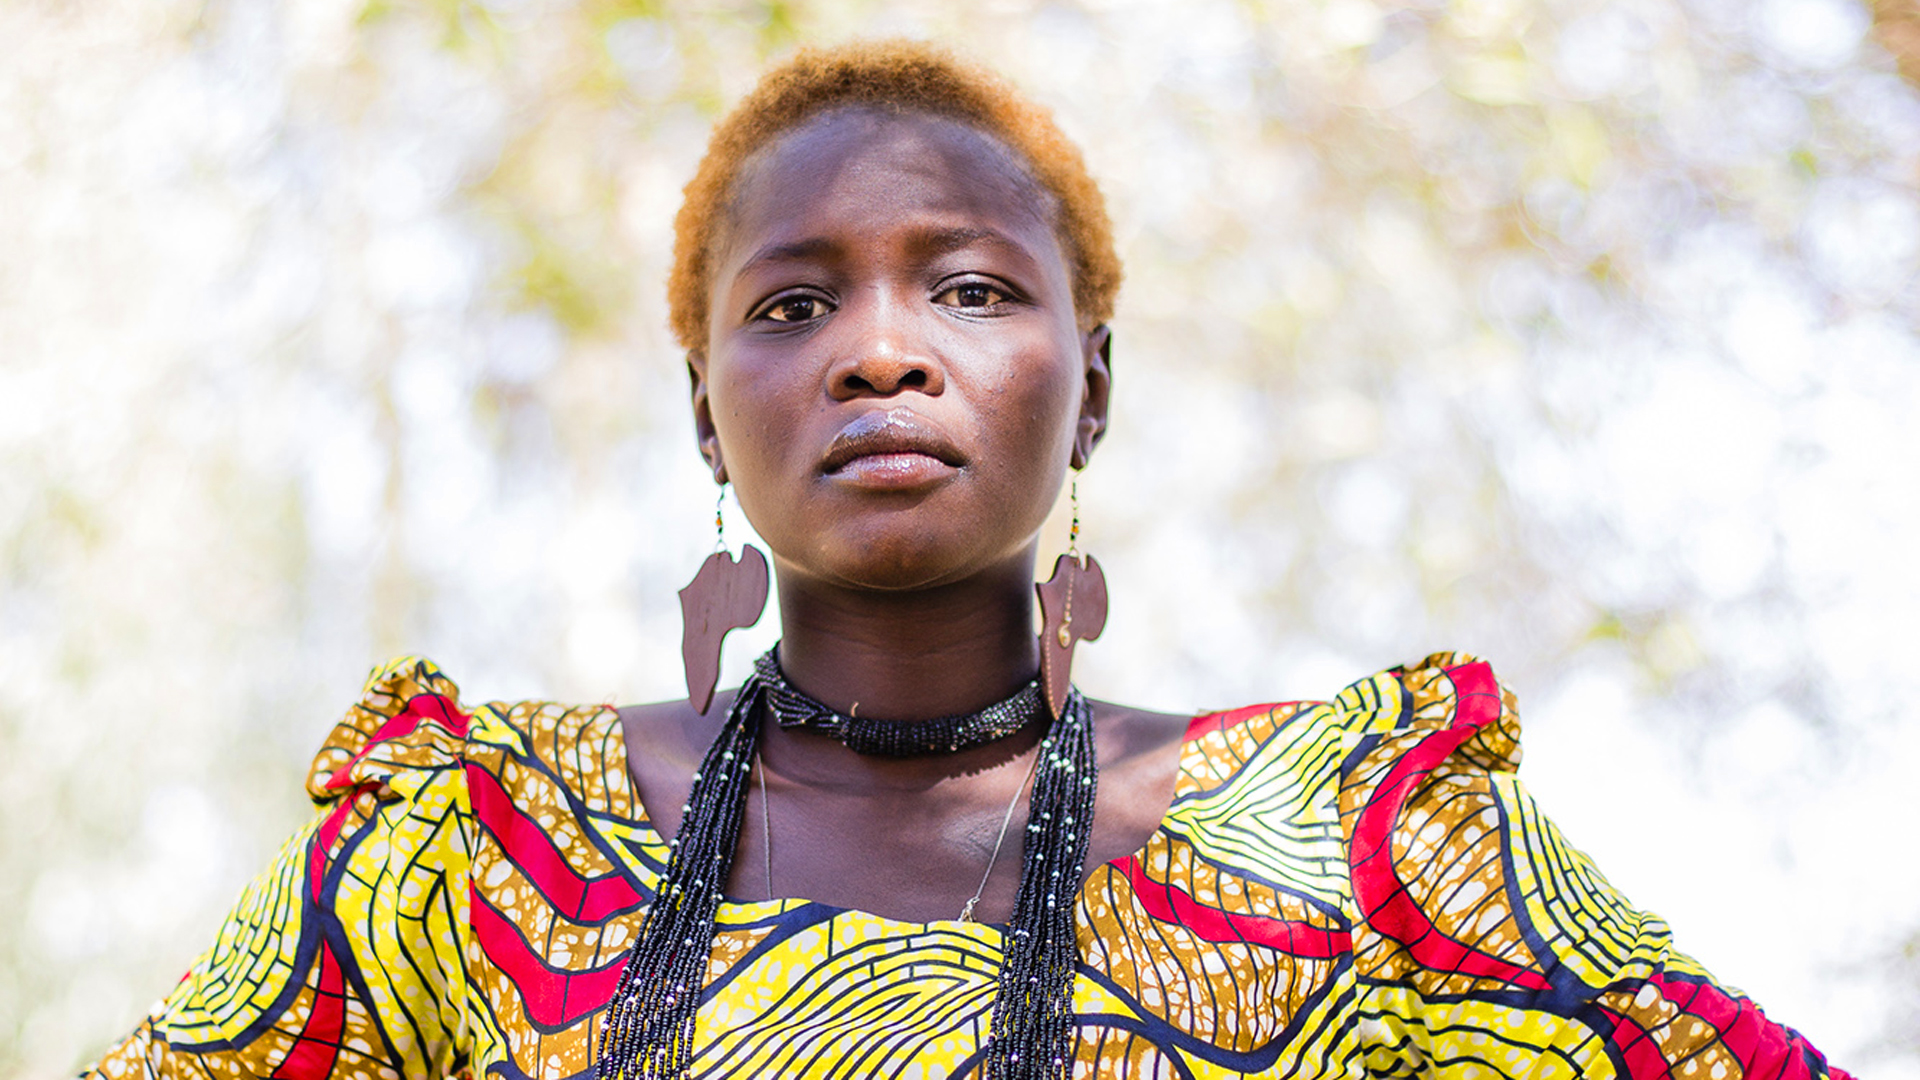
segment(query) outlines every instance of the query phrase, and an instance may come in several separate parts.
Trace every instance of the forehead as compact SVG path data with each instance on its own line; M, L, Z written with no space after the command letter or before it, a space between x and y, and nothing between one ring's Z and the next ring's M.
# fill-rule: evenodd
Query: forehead
M879 233L897 219L930 216L982 222L1039 242L1058 259L1056 198L1034 178L1024 159L999 139L964 122L925 114L852 107L822 113L779 135L747 158L733 184L723 227L715 238L713 266L724 266L741 247L774 235L840 227Z

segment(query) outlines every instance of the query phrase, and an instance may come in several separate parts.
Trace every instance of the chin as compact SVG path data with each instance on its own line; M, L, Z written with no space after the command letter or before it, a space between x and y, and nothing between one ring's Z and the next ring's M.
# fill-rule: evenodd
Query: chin
M923 532L902 533L890 530L873 530L854 535L828 535L812 544L813 557L792 567L801 573L848 588L889 592L908 592L950 585L987 572L1011 559L1018 559L1025 545L1016 544L1005 550L984 546L978 533L956 536L930 536Z
M846 587L873 591L908 592L937 587L965 579L979 568L975 563L924 550L891 552L883 550L868 551L862 558L841 560L839 564L828 568L827 577Z

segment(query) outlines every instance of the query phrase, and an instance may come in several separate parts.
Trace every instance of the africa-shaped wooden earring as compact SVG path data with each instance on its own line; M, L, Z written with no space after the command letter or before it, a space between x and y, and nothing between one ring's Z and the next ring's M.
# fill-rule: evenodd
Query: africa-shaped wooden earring
M1057 719L1064 709L1070 685L1072 655L1076 641L1096 639L1103 630L1107 615L1108 596L1103 572L1095 559L1078 551L1077 542L1080 526L1076 475L1072 488L1072 519L1068 551L1057 559L1051 579L1035 586L1041 604L1043 627L1039 639L1042 684L1049 711Z
M769 592L769 567L762 552L748 543L736 562L725 546L723 512L725 484L716 503L716 547L692 580L679 594L683 615L683 657L690 704L703 715L710 707L718 677L722 643L728 631L755 625L762 614Z

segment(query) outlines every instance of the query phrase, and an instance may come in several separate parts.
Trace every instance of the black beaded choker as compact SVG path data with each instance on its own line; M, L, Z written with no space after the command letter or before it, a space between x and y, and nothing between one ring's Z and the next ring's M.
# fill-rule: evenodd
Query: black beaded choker
M647 1080L686 1077L693 1065L696 1012L702 998L719 907L738 843L749 775L757 754L763 711L780 715L775 695L799 701L807 711L837 717L837 713L786 684L770 651L743 684L700 768L643 927L630 949L606 1017L595 1071L598 1080ZM1004 954L982 1063L988 1080L1065 1080L1073 1057L1072 987L1079 956L1074 914L1089 844L1098 781L1090 706L1077 689L1069 689L1065 707L1039 745L1015 908L1003 941ZM983 725L970 716L946 718L974 735L1014 721L1014 716ZM1029 692L1025 690L992 708L1008 706Z
M766 703L775 720L784 728L800 728L829 735L857 753L873 756L903 757L958 752L1008 737L1044 715L1045 707L1037 677L1011 696L973 713L953 715L925 721L889 721L857 716L842 714L790 685L779 665L777 646L757 660L754 673L767 687Z

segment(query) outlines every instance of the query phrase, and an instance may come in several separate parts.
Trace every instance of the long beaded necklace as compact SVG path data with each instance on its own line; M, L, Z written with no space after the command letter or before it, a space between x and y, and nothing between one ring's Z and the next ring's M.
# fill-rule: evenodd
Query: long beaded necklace
M715 919L738 843L747 788L760 737L762 708L779 718L782 709L816 718L797 722L833 735L858 752L887 753L885 749L862 751L842 733L859 726L861 745L901 748L926 739L902 731L918 724L863 720L856 724L787 684L771 651L743 684L697 774L646 922L631 948L606 1016L596 1068L597 1080L676 1080L687 1075L693 1058L696 1015L715 932ZM1060 1080L1066 1076L1072 1048L1072 982L1079 957L1073 912L1089 845L1098 778L1090 706L1075 688L1041 742L1034 768L1021 879L1008 928L984 1058L988 1080ZM944 718L934 750L990 741L1027 706L1011 704L1029 693L1038 701L1037 686L1033 684L978 714ZM1031 711L1008 734L1041 714ZM977 719L999 709L992 721ZM952 741L964 730L965 744Z

